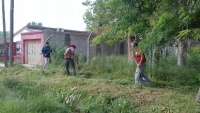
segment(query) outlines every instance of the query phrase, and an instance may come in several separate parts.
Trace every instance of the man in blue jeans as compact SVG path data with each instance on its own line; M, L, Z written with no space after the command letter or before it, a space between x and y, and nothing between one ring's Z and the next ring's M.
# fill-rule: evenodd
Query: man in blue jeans
M48 69L50 58L50 54L52 51L52 50L49 45L49 42L46 42L46 44L42 49L42 53L44 57L44 67L42 68L47 69Z
M134 42L131 43L131 45L134 51L132 51L133 57L135 61L136 65L135 77L135 81L136 85L138 83L143 85L148 83L149 85L151 82L144 74L145 65L146 59L145 54L143 53L141 48L139 46L138 48L138 43L134 41Z
M71 66L73 71L73 75L76 76L76 72L74 60L76 60L77 66L78 64L78 58L75 53L76 46L74 44L70 44L69 48L67 48L64 54L66 62L66 74L68 77L70 73L69 72L69 64Z

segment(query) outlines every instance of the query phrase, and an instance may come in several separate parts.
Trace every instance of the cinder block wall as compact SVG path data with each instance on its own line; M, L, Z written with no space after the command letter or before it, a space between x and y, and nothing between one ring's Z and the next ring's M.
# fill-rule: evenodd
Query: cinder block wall
M70 35L63 32L52 31L50 30L45 30L44 33L44 45L47 40L50 44L53 44L66 45L66 46L70 44ZM52 35L52 36L50 39L49 37Z
M84 33L79 34L81 33L70 33L70 40L71 44L75 44L77 48L76 49L76 53L82 54L83 56L87 56L87 41L90 34L88 33L82 34ZM89 56L90 58L95 55L96 55L97 51L96 53L96 46L91 46L92 42L92 39L96 36L92 35L91 35L89 39L89 46L90 44L89 49Z

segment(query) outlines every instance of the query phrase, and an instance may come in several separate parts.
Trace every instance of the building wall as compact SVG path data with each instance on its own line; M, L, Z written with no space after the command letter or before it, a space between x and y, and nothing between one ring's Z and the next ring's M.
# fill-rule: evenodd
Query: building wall
M4 45L2 43L0 46L0 53L1 51L0 56L0 61L4 61ZM12 51L13 56L16 56L16 44L17 43L13 42L13 53ZM7 43L7 47L9 44L10 43ZM14 58L13 59L15 62ZM8 51L8 50L7 49L7 51Z
M76 53L81 54L84 56L87 56L87 42L89 35L90 34L86 32L84 33L71 33L69 32L67 33L59 31L45 30L44 33L44 41L45 39L44 43L44 45L46 40L51 44L67 45L65 46L68 47L70 43L71 44L75 44L77 48L76 49ZM96 46L91 46L91 42L94 37L94 35L91 35L90 40L89 38L90 45L90 49L88 50L90 50L89 54L90 58L95 55L96 55ZM49 36L50 36L52 35L52 36L50 39Z
M92 45L92 40L94 37L94 35L92 35L89 37L90 34L88 33L89 34L85 33L86 34L71 33L70 36L70 40L71 44L75 44L76 46L76 53L81 54L84 56L87 56L87 46L88 46L87 42L89 38L89 58L90 58L98 53L97 52L96 46L92 46L91 43Z
M22 50L22 61L23 63L27 63L27 57L25 53L25 51L27 51L26 45L26 41L29 40L40 39L41 41L41 48L45 45L46 40L47 41L51 44L66 45L67 48L69 45L70 44L75 44L77 48L76 49L76 53L79 54L84 55L82 56L87 57L89 54L89 58L93 57L93 56L98 54L113 55L111 54L118 55L126 55L127 53L127 45L126 41L122 42L117 42L113 45L111 46L107 44L101 44L96 46L92 46L92 41L96 35L92 34L91 33L91 36L89 32L71 32L55 31L47 29L43 32L38 32L22 33L22 40L21 44ZM88 53L88 48L89 48L89 52ZM88 45L88 41L89 39L89 43ZM41 55L41 59L43 58ZM89 47L88 46L89 44Z
M126 41L122 42L117 42L113 45L111 46L107 44L103 43L98 46L92 46L92 41L96 35L92 34L89 39L89 37L90 33L88 32L81 33L71 32L61 32L49 30L45 30L44 33L44 44L47 39L49 43L52 44L66 45L67 48L69 45L70 44L75 44L77 48L76 49L76 53L83 55L85 57L89 54L89 58L90 58L95 55L99 54L99 53L107 55L113 55L111 54L118 55L126 55L127 53L127 45ZM88 50L88 38L89 40L89 52L88 54L87 48ZM50 37L52 34L52 37L48 39L49 35Z
M15 55L17 56L13 56L14 62L18 62L22 63L21 59L21 55Z
M14 36L13 41L14 42L21 41L21 33L25 33L30 32L26 29L25 29L19 33L18 34Z
M69 45L70 41L70 35L63 32L54 31L50 30L45 30L44 33L44 46L47 40L50 44L52 44L67 45ZM50 37L51 36L53 37Z

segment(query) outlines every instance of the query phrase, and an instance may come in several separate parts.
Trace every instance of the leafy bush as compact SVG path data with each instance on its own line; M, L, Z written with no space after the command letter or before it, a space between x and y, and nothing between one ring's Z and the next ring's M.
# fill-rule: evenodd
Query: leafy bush
M64 58L64 55L63 55L65 51L67 48L68 47L64 45L60 45L52 44L51 48L52 46L52 56L54 61L52 61L56 64L60 64L60 60L61 62Z

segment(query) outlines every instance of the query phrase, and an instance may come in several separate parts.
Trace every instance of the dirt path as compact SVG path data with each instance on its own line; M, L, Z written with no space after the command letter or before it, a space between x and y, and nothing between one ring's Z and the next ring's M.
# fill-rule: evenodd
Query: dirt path
M2 63L0 63L0 67L4 67L6 66Z
M29 68L34 68L35 66L36 65L26 64L22 64L24 67ZM5 64L1 62L0 63L0 67L5 67Z

